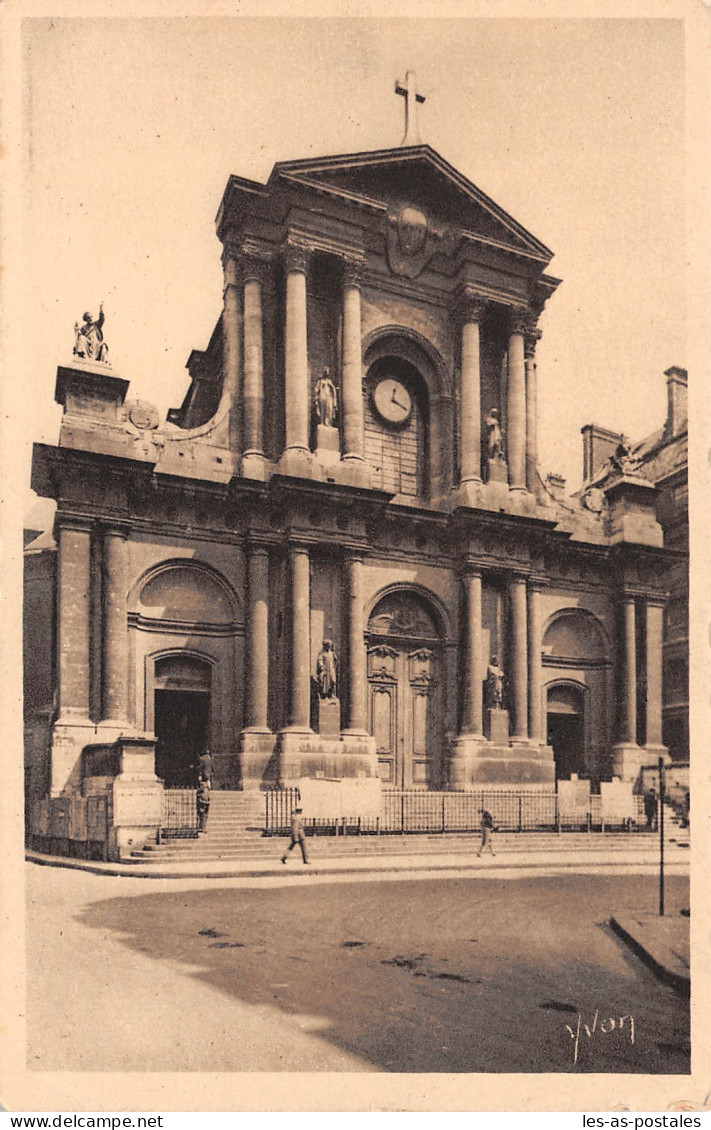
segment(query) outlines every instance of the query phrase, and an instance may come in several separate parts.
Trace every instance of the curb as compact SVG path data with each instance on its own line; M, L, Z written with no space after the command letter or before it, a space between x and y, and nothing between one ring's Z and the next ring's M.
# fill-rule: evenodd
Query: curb
M612 929L655 974L658 978L684 996L690 996L690 974L671 968L657 952L656 956L651 948L647 948L632 931L629 927L623 924L617 916L611 914L609 922Z
M55 857L33 852L25 852L25 861L41 866L78 870L98 875L139 879L198 879L203 880L269 878L288 875L321 876L359 876L365 878L389 873L415 876L420 873L459 873L467 871L475 875L484 869L491 871L491 862L476 863L467 858L446 863L436 862L437 857L433 856L432 861L408 862L407 857L383 857L381 866L355 867L351 866L333 867L330 861L322 864L312 862L308 872L303 868L287 870L274 864L260 865L258 861L247 862L243 868L217 866L214 870L179 870L152 865L150 869L130 864L94 862L66 857ZM548 860L549 865L557 870L574 869L584 866L627 867L640 861L608 859L602 862ZM528 862L510 857L492 866L499 870L537 869L542 866L541 862Z

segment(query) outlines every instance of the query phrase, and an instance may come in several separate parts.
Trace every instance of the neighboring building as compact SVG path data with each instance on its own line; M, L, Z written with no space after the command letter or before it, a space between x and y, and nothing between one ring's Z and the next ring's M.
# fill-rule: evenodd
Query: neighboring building
M666 582L669 594L665 610L664 632L663 691L663 742L674 762L687 761L689 757L689 654L688 629L689 588L688 573L689 532L688 503L688 376L685 369L672 367L666 371L668 399L667 417L663 427L630 449L630 456L637 473L641 474L657 486L656 515L664 533L664 545L679 552L670 562ZM584 430L584 481L588 484L611 472L610 458L623 437L617 433L589 424Z
M39 495L57 500L56 550L29 548L27 748L32 842L72 851L71 843L106 844L114 857L157 830L163 785L189 784L198 754L211 745L216 788L250 790L307 776L380 778L385 786L423 789L538 788L576 773L597 782L615 775L629 781L662 752L662 621L668 563L653 484L621 467L599 488L566 500L563 480L538 474L535 352L538 317L559 283L545 272L552 253L427 145L276 164L266 185L230 176L216 222L223 249L224 305L207 348L189 356L191 383L183 404L162 421L151 404L126 400L128 385L106 363L76 358L57 369L56 399L64 408L59 444L35 447L32 484Z

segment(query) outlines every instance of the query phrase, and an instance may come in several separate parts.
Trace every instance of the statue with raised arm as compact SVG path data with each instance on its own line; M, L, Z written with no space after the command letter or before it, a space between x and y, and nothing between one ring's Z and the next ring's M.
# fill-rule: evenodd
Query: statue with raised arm
M100 303L98 319L94 320L90 312L84 312L82 324L76 323L74 327L75 335L74 355L83 360L108 363L108 345L104 340L102 327L104 323L103 303Z
M314 406L317 422L322 425L334 427L336 421L338 409L338 393L335 385L331 378L329 368L324 368L321 376L316 383L314 391Z
M337 658L333 648L333 642L329 639L325 639L317 659L316 681L320 698L335 698L337 694Z
M503 705L504 675L503 670L499 667L497 656L493 655L487 671L487 698L489 707L495 709L502 709Z
M485 421L487 430L488 448L488 456L490 460L499 459L503 459L502 435L498 409L492 408Z

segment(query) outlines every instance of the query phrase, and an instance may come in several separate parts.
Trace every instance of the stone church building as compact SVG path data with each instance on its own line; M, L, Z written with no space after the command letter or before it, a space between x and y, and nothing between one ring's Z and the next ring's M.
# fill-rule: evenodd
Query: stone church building
M30 822L35 842L60 838L52 822L92 821L92 798L108 795L113 853L156 828L163 786L190 785L198 756L209 746L218 790L254 790L307 777L380 778L384 788L465 790L485 785L534 789L571 776L632 780L662 753L662 631L667 571L673 559L655 515L656 488L617 450L602 484L566 498L560 479L540 474L537 452L537 321L560 281L545 272L553 253L426 144L278 164L265 185L231 175L216 218L224 271L223 305L207 346L189 356L190 386L182 404L162 420L153 405L132 399L103 345L102 318L79 329L74 356L58 369L55 396L64 409L59 443L35 446L32 487L57 503L54 541L31 545L27 561L26 734Z

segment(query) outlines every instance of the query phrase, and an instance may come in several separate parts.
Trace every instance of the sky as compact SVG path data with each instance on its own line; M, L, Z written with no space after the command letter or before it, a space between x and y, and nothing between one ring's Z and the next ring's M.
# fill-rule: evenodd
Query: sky
M25 335L34 342L26 380L33 410L27 414L26 457L32 440L57 442L61 409L52 402L57 364L71 360L74 321L104 302L105 334L116 373L132 382L128 397L150 400L163 412L181 403L188 381L185 364L192 348L205 348L221 308L222 276L214 219L230 173L265 181L275 161L393 147L402 139L404 102L394 94L394 83L412 69L426 101L419 111L421 137L555 253L547 271L563 280L539 321L539 440L541 468L565 474L571 490L581 482L581 426L593 422L641 439L665 422L667 367L687 365L685 337L684 24L673 19L67 18L26 19L23 30L23 230Z

